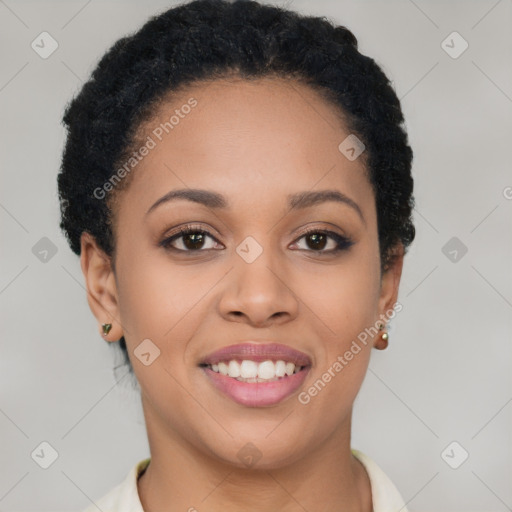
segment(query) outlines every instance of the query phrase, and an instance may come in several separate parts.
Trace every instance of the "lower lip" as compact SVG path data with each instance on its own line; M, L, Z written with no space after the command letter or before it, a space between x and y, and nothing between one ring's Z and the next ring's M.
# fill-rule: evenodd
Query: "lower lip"
M202 367L203 370L214 386L234 401L242 405L250 407L258 407L274 405L285 399L295 392L303 383L309 371L308 367L290 376L280 378L276 381L268 382L252 383L242 382L228 376L223 375L214 371L207 367Z

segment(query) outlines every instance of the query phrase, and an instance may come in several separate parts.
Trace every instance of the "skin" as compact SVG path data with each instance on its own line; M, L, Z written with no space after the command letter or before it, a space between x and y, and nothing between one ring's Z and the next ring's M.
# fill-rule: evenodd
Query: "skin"
M82 235L81 263L87 286L89 304L100 325L109 322L114 324L106 339L114 342L124 334L140 389L152 460L137 486L144 510L252 511L372 511L370 480L363 466L350 452L352 407L367 370L372 347L380 346L377 335L305 406L296 399L299 392L306 390L348 349L359 333L376 322L396 303L403 262L403 248L398 246L396 263L381 275L374 194L365 174L363 157L350 162L337 147L350 134L332 105L307 86L281 79L268 78L255 81L225 80L193 85L161 106L157 115L140 129L145 136L193 96L199 103L138 165L115 207L115 267L87 232ZM204 356L224 346L247 340L273 341L289 345L309 355L314 364L302 388L275 406L252 408L235 403L214 388L198 366ZM347 204L330 201L299 210L287 209L286 198L289 193L328 189L340 191L358 204L364 220ZM184 199L163 203L146 216L147 210L168 191L186 188L205 189L223 194L231 207L217 210ZM214 239L206 237L202 248L180 253L157 245L189 221L210 232ZM301 235L305 228L330 229L353 240L353 246L336 254L319 255L310 237ZM144 366L132 352L147 337L162 351L150 366ZM248 265L235 250L247 236L252 236L264 250L256 260ZM263 454L255 466L247 468L236 455L250 441ZM183 250L194 245L182 237L173 244ZM335 247L335 241L329 238L321 252Z

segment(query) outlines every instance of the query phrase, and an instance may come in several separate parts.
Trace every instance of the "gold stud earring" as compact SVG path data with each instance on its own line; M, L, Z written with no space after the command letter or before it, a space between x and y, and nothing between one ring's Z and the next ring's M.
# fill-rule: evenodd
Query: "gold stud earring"
M108 323L106 324L102 324L103 336L109 335L108 334L112 328L112 324Z
M382 341L375 347L379 349L379 350L383 350L387 348L389 339L389 336L387 332L385 332L380 335ZM380 323L378 327L380 331L384 328L384 324Z

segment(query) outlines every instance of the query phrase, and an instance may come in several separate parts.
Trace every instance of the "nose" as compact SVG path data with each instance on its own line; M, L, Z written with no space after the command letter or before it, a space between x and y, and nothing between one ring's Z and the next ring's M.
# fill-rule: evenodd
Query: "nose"
M290 271L286 269L284 265L276 264L277 256L272 256L269 250L265 250L254 262L248 263L237 256L233 268L224 284L224 289L218 305L221 314L226 320L231 321L245 323L255 327L266 327L276 324L286 323L297 317L299 301L292 289Z

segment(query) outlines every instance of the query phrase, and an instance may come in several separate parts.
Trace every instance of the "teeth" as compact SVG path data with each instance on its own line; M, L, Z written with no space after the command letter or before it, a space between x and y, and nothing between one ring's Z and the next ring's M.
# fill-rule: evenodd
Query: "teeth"
M284 361L278 360L280 361L276 361L275 366L275 373L277 377L284 377L284 376L286 372L286 365Z
M240 370L240 365L235 361L233 360L229 362L228 367L228 373L229 377L235 378L240 376L241 375Z
M276 377L275 366L275 364L271 361L266 361L259 364L258 367L257 373L259 378L266 379L270 379Z
M241 376L243 378L255 378L258 376L258 372L259 368L257 363L253 361L249 360L243 360L240 366L237 361L230 361L230 366L233 362L235 365L240 367L240 372L236 375L228 375L231 377L237 377Z
M263 382L274 381L285 376L290 376L301 370L302 366L297 366L293 363L280 360L275 362L270 360L264 361L260 363L250 360L244 360L239 363L236 359L224 362L220 362L209 366L213 371L236 379L240 381L251 382Z

